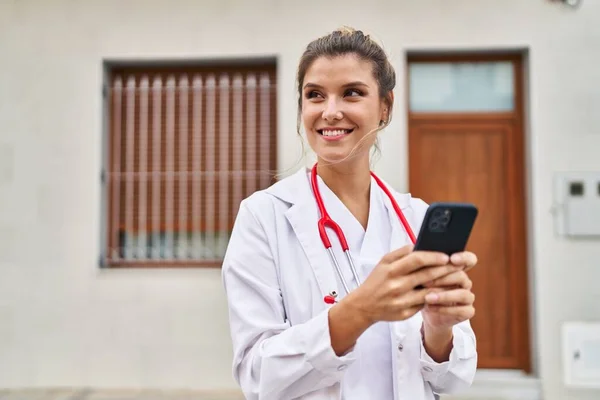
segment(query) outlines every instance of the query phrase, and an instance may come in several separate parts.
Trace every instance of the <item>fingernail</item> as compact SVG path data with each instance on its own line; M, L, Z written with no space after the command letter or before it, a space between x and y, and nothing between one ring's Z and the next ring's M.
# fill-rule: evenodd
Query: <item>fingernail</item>
M429 302L435 302L439 300L439 296L438 295L434 293L430 293L425 296L425 300Z

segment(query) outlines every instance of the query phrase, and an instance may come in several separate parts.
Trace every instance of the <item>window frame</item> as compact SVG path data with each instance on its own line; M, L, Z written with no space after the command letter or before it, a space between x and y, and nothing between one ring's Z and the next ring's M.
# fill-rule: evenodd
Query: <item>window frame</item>
M109 174L112 152L111 145L112 135L111 106L112 106L110 85L114 74L132 71L137 74L142 70L149 74L160 71L176 72L199 72L204 79L213 72L218 84L221 73L225 73L231 78L235 72L257 72L257 82L261 72L268 72L270 80L268 133L269 132L269 172L276 172L278 156L277 151L278 105L278 65L276 57L266 57L208 59L200 60L157 60L139 61L107 59L103 60L102 77L102 132L100 184L101 188L100 233L99 267L113 269L124 268L221 268L222 259L209 260L189 259L177 259L175 254L169 259L160 259L128 260L121 258L117 263L109 257L111 228L112 215L110 211L111 193ZM244 120L241 128L245 130L247 125ZM255 141L262 136L257 131ZM246 107L245 96L241 106ZM271 177L269 184L273 183L275 178ZM259 185L254 191L264 188ZM234 118L231 111L228 118ZM229 191L228 199L233 195ZM214 116L217 120L220 114ZM161 218L164 211L161 208ZM234 220L236 215L230 215ZM220 221L215 221L218 227ZM218 132L214 135L218 138ZM247 197L248 193L241 197Z

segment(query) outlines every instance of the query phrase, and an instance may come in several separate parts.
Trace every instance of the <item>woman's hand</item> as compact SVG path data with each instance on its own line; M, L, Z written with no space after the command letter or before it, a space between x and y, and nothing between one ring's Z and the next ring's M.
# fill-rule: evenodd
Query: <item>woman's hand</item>
M340 303L345 303L363 316L364 320L371 324L380 321L394 321L408 319L422 309L425 303L425 296L433 290L427 288L415 290L417 286L430 282L435 282L446 276L453 276L454 273L460 272L465 266L451 264L448 256L440 252L412 251L414 246L407 246L385 255L363 284L344 298Z
M474 267L477 262L477 257L471 252L456 253L451 257L450 262L454 265L460 267L460 270L456 271L425 284L425 287L430 289L430 293L425 296L426 305L422 312L424 323L427 327L436 330L451 329L454 325L472 318L475 314L475 309L473 305L475 300L475 295L471 292L472 282L467 275L466 271Z
M418 286L438 282L452 284L452 280L443 281L444 277L451 276L456 277L455 273L460 272L466 267L462 264L453 265L447 255L437 252L413 251L413 246L409 245L387 254L373 270L365 282L329 310L329 326L332 348L339 357L352 347L361 334L373 324L379 321L395 321L408 319L421 310L426 303L425 298L427 294L438 289L430 288L414 289ZM436 336L432 343L447 341L436 337L446 338L443 334ZM434 323L445 323L445 320L437 320L434 315L432 319Z
M477 257L471 252L452 254L451 263L462 268L458 271L454 272L425 284L425 288L430 288L431 292L425 296L426 304L422 312L423 320L422 332L423 336L423 342L425 349L432 359L438 362L448 361L453 347L453 334L452 327L456 324L472 318L476 312L473 306L475 297L471 290L473 284L465 272L477 264Z

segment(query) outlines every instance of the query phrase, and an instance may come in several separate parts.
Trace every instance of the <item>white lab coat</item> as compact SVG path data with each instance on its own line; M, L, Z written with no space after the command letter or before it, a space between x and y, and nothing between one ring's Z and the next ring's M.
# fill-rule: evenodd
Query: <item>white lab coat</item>
M335 271L321 241L317 227L318 213L306 170L302 169L295 174L245 199L241 204L223 264L222 275L228 301L230 326L233 345L233 374L247 399L274 400L302 399L337 400L341 398L341 383L346 367L355 360L354 349L339 358L333 351L329 337L328 311L331 306L324 303L324 296L335 290L340 293ZM422 317L419 313L407 320L391 323L394 381L398 400L431 400L437 397L434 393L455 393L471 385L476 369L477 357L475 336L468 321L454 326L453 348L448 362L436 363L425 353L421 336ZM427 207L423 201L394 191L388 186L414 231L418 232ZM392 250L408 244L409 240L397 216L386 196L392 230Z

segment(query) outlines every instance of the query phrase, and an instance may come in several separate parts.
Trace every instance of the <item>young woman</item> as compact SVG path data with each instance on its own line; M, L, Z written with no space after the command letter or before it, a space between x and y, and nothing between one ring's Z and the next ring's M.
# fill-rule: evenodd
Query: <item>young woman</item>
M375 144L378 132L390 122L396 73L380 46L360 31L341 29L310 43L300 61L298 72L299 114L310 146L317 156L317 164L280 181L267 189L253 194L242 202L224 261L222 274L228 300L234 354L233 372L247 399L340 399L411 400L434 399L437 393L452 393L468 387L474 376L477 362L476 341L468 320L474 315L474 297L466 270L476 265L476 256L468 251L448 257L442 253L413 251L409 232L418 232L427 207L423 201L394 191L370 172L370 150ZM325 231L331 242L330 250L326 249L319 227L319 219L326 214L341 227L349 248L348 258L330 224Z

